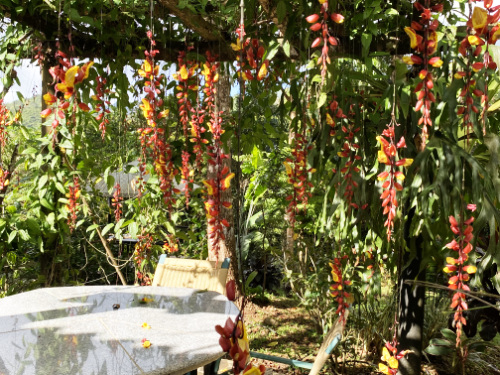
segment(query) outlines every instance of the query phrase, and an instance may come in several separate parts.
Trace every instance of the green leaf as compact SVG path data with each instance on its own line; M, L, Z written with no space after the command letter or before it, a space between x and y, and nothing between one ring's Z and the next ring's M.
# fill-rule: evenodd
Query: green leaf
M175 234L175 229L170 221L166 221L165 224L166 227L169 233L174 234Z
M103 235L101 236L105 236L108 231L112 228L113 228L115 224L114 223L110 223L106 225L103 229L101 234Z
M43 188L48 181L48 175L42 175L39 180L38 184L38 188L41 189Z
M284 52L287 57L290 57L290 51L291 47L289 41L287 40L285 40L283 44L283 48Z
M45 207L52 211L54 211L55 208L54 207L46 198L41 198L40 200L40 204Z
M500 100L496 102L495 103L488 107L488 112L493 112L499 109L500 109Z
M98 224L94 224L90 226L89 226L86 231L87 232L94 230L100 226Z
M125 220L126 219L122 218L116 223L114 230L115 232L119 232L118 231L122 226L122 225Z
M29 241L31 237L30 236L27 231L23 230L22 228L21 230L18 231L20 232L18 232L20 236L23 241Z
M106 179L107 186L108 188L108 192L111 193L113 189L115 183L115 179L112 175L108 175Z
M280 0L280 1L277 6L276 10L276 14L278 19L278 23L282 23L282 22L286 16L287 11L285 2L282 0Z
M128 225L128 230L131 237L135 239L137 236L138 230L138 226L137 222L134 221Z
M257 275L258 273L257 271L253 271L248 277L245 282L245 290L248 290L250 284Z
M8 237L8 243L10 243L14 240L17 235L17 230L15 230L11 232Z
M317 103L318 108L320 108L326 103L327 99L327 93L325 92L321 92L318 101L318 105Z
M451 345L441 346L443 345L437 345L431 344L424 350L429 354L437 356L446 355L447 355L452 353L454 349Z
M363 33L361 37L361 40L363 48L362 52L362 56L365 57L367 56L369 51L372 39L372 34L364 33Z

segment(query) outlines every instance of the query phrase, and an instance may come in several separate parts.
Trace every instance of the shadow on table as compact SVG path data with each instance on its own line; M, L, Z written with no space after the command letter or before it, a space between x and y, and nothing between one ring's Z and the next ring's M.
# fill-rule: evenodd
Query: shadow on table
M229 315L235 315L238 311L225 297L213 292L200 293L181 291L174 296L147 288L153 293L145 294L136 291L110 292L99 290L55 301L53 310L36 312L26 306L20 308L23 312L0 318L2 346L7 348L0 351L0 374L137 374L141 373L156 374L177 372L194 365L203 357L207 361L222 354L214 328L215 324L223 324ZM150 348L143 348L141 339L148 339L152 344ZM143 329L143 323L147 323L152 329Z

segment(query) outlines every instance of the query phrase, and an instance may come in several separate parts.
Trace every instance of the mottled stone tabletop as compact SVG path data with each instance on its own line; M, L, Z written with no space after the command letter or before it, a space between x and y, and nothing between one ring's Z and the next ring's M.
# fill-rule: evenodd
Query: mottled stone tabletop
M0 299L0 375L35 374L39 375L76 374L86 375L133 374L181 374L211 362L224 355L218 343L219 336L213 327L218 324L223 325L228 317L234 319L238 312L237 306L218 293L182 288L119 286L82 286L40 289ZM150 348L143 348L142 339L150 340ZM151 329L142 328L143 323L147 323Z

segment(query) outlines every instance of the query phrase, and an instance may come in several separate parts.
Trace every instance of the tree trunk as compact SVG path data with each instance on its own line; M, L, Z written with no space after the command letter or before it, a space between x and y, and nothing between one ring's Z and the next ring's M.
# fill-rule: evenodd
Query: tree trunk
M420 268L421 264L423 239L421 235L415 239L414 244L416 251L416 256L411 262L402 272L399 283L400 289L400 301L398 335L398 351L407 350L412 351L399 361L399 375L419 375L421 371L422 341L423 334L425 299L425 287L406 283L404 281L417 280L425 280L425 267L421 272ZM404 264L409 260L407 255Z

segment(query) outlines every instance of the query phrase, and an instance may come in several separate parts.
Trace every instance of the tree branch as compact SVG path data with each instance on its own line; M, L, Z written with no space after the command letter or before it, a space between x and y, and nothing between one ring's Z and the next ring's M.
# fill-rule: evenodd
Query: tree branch
M194 14L187 9L179 9L178 4L178 0L159 0L159 3L167 9L178 18L182 21L183 24L194 31L204 39L208 41L225 41L221 34L216 28L215 25L207 21L202 17L198 15Z

